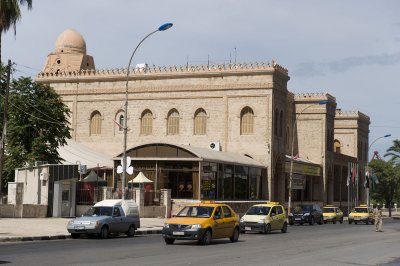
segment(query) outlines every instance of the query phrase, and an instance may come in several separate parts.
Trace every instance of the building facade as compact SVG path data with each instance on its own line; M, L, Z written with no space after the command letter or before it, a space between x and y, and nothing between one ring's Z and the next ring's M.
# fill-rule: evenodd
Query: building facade
M369 117L354 111L355 116L347 116L336 109L336 99L328 93L316 93L294 94L288 91L287 84L290 78L288 70L275 62L238 64L154 67L141 66L130 70L128 81L126 69L95 70L93 57L86 55L86 44L82 36L74 30L67 30L61 34L56 43L56 49L48 57L43 71L37 75L37 81L52 86L72 112L70 120L73 140L115 159L115 166L120 163L123 149L123 125L126 118L128 126L128 153L131 157L135 168L147 171L151 179L155 182L159 172L158 165L161 161L175 161L174 167L180 170L188 168L183 162L195 157L204 164L195 164L189 168L196 173L191 179L198 192L182 197L188 199L198 199L202 197L201 189L210 184L202 182L210 179L210 169L214 169L211 175L222 182L216 181L213 193L218 194L224 181L233 183L223 188L231 190L229 200L251 200L252 176L259 176L260 199L286 202L288 194L289 165L293 154L300 158L293 163L299 188L293 191L295 201L309 201L327 203L347 201L345 197L334 197L346 170L347 160L355 161L362 165L366 159L355 152L359 149L365 152L365 145L368 141ZM138 156L137 151L147 147L165 147L185 151L189 155L179 162L179 156L161 153L155 148L144 156ZM172 188L172 195L178 195L181 180L171 174L164 183L156 182L156 188ZM121 187L119 175L115 173L111 180L114 186ZM240 164L230 159L232 154L239 156L236 160L252 160ZM338 163L335 155L339 152L346 157L343 162ZM128 90L128 112L124 113L125 94ZM197 154L190 149L203 149L212 151L212 156L203 150ZM245 194L237 195L234 191L242 191L245 185ZM215 157L218 152L219 160L209 160ZM127 182L134 177L135 173L127 178ZM257 166L255 170L250 170L252 166ZM251 176L250 171L258 173Z

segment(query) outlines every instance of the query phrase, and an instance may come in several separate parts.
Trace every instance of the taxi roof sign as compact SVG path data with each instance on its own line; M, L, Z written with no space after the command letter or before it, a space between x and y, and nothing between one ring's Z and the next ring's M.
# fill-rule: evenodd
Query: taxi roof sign
M216 202L213 200L202 200L201 203L204 204L213 204Z
M267 204L275 205L279 205L279 202L275 202L267 201Z
M359 207L369 207L365 204L360 204Z

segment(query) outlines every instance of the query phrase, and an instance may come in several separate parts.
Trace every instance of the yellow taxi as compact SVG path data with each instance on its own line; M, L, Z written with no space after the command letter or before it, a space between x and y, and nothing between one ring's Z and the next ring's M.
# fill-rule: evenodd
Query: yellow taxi
M233 211L231 207L225 204L216 203L213 201L202 201L202 203L185 206L177 215L172 218L167 220L162 230L162 235L166 244L170 245L174 243L175 240L197 240L200 245L208 245L212 239L225 238L229 238L231 242L238 242L240 232L238 215Z
M333 222L331 223L336 224L336 222L340 222L341 225L343 222L343 212L337 207L333 205L327 205L323 207L323 220L325 224L328 222Z
M274 230L281 230L282 233L286 233L287 231L286 213L282 205L277 202L268 202L264 204L257 204L250 207L245 214L240 220L240 228L242 233L249 232L254 232L269 233Z
M372 224L374 223L373 210L366 205L358 205L360 206L354 208L349 215L348 219L348 223L351 224L354 222L356 225L358 222L362 222L368 224Z

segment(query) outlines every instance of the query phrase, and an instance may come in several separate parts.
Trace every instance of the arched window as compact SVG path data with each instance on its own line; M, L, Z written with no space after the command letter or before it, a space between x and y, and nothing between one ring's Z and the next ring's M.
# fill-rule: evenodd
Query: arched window
M101 133L101 124L102 120L100 112L96 111L92 113L90 120L90 135L100 135Z
M249 107L246 107L242 109L240 117L240 134L243 135L253 134L254 132L254 114L253 110Z
M167 121L167 135L175 135L179 134L179 114L177 110L175 109L173 109L169 111Z
M282 137L283 135L283 112L281 109L279 119L279 136Z
M194 121L194 135L205 135L206 133L206 125L207 115L204 109L200 108L195 112Z
M123 131L124 127L124 111L122 110L120 110L116 113L115 118L115 130L117 131L121 131L119 132Z
M339 140L335 139L334 142L334 152L340 153L341 151L340 152L341 146L341 144Z
M141 135L151 135L152 133L152 129L153 115L151 111L147 109L146 110L142 112L141 119Z
M274 118L274 135L277 136L278 136L278 130L279 124L278 126L279 113L278 109L275 109Z

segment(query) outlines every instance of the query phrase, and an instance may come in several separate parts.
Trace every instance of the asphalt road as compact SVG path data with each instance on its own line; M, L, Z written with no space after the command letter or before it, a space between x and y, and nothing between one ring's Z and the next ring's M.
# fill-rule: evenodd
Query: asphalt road
M133 238L119 237L105 240L97 239L76 239L7 243L0 244L0 264L29 265L161 265L288 265L400 265L400 220L384 220L384 232L379 233L374 231L374 225L364 225L332 224L308 226L291 226L286 234L275 232L269 235L250 233L240 235L240 242L232 243L228 240L214 240L210 246L198 246L195 242L187 241L178 241L173 245L167 246L160 235L137 236Z

